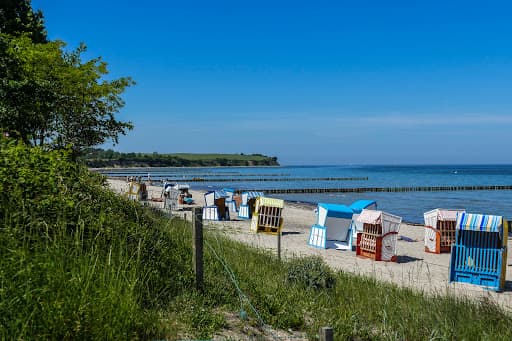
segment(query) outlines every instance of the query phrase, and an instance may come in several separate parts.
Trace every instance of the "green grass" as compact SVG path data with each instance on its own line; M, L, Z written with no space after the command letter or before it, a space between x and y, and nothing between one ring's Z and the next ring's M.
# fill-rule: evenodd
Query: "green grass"
M164 214L125 200L106 190L102 178L71 162L65 153L50 153L2 141L0 159L0 339L50 340L59 339L152 339L209 338L227 325L227 314L248 316L238 324L255 326L264 323L283 330L302 330L313 340L321 326L333 326L336 340L508 340L512 339L512 316L489 301L476 302L440 295L429 298L411 290L342 272L334 273L319 258L305 258L281 263L274 255L228 239L215 230L206 229L204 262L205 276L204 291L194 290L190 224L178 219L169 220Z
M475 339L508 340L512 338L512 330L508 327L512 321L512 317L490 301L474 302L449 296L439 295L429 298L420 293L367 278L341 272L334 274L316 258L307 258L296 260L290 263L279 263L273 255L265 254L239 243L210 235L205 239L216 247L217 251L236 274L241 288L250 298L265 321L277 327L286 329L290 328L306 330L313 339L321 326L333 326L336 340L353 339L397 340L462 339L471 340ZM221 282L224 287L218 295L225 291L224 299L236 297L236 293L230 289L229 279ZM217 265L207 273L212 276L223 269ZM332 287L321 283L331 283L334 277L335 283ZM237 308L237 300L232 300L232 308Z

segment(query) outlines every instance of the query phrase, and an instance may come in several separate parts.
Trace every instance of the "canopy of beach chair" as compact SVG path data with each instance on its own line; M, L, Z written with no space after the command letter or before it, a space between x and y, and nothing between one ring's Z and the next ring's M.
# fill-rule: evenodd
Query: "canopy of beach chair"
M465 213L461 213L457 218L456 228L460 230L467 230L487 232L499 232L501 235L503 232L503 217L499 216L479 214Z
M372 200L361 199L356 201L350 205L350 207L354 212L355 213L361 213L363 209L374 209L374 211L377 207L376 201Z
M386 234L390 232L398 232L399 228L402 218L382 211L377 210L373 210L363 209L363 210L357 219L357 221L368 224L373 224L377 225L378 224L382 225L382 234Z

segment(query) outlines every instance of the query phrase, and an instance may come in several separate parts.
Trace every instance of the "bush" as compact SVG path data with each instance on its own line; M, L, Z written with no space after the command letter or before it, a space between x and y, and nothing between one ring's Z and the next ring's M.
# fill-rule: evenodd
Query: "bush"
M306 288L320 289L323 288L331 288L335 286L335 276L331 269L326 265L320 257L305 257L293 260L289 263L287 271L287 280L289 283L298 284Z

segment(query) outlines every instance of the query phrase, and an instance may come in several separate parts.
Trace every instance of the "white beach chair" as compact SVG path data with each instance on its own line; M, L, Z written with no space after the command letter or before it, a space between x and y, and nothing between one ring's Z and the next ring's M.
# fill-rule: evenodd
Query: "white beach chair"
M180 191L176 189L167 189L164 198L164 209L168 210L170 214L178 209L178 203Z
M317 222L311 228L308 241L308 245L320 248L335 248L339 250L352 250L352 222L353 210L345 205L329 204L319 203L317 209Z
M220 191L209 191L204 195L205 201L205 205L203 208L203 220L230 220L229 211L230 210L226 210L225 199L225 194Z
M425 237L424 241L425 247L425 252L440 254L438 253L447 253L451 252L451 247L455 242L457 215L465 212L465 210L457 210L435 209L424 213L425 231Z
M356 252L357 256L368 258L378 261L397 261L397 238L402 218L382 211L363 209L357 220L363 223L363 232L358 234Z

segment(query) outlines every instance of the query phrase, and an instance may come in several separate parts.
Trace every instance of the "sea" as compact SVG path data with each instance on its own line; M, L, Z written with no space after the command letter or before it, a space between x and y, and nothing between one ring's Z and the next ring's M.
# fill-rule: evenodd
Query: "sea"
M155 185L165 180L189 184L192 189L207 190L230 188L237 190L250 190L261 191L272 189L306 189L400 187L473 186L512 186L512 165L362 165L314 166L245 167L211 167L177 168L173 167L153 168L119 168L98 170L109 177L141 176L146 181L148 176ZM436 208L455 209L464 209L468 212L490 214L512 218L512 190L461 190L388 192L364 192L334 193L299 193L269 194L268 196L284 199L288 201L309 204L313 206L319 203L332 203L349 205L359 199L368 199L375 200L379 209L402 217L405 222L423 224L423 213ZM257 181L263 179L267 181Z

